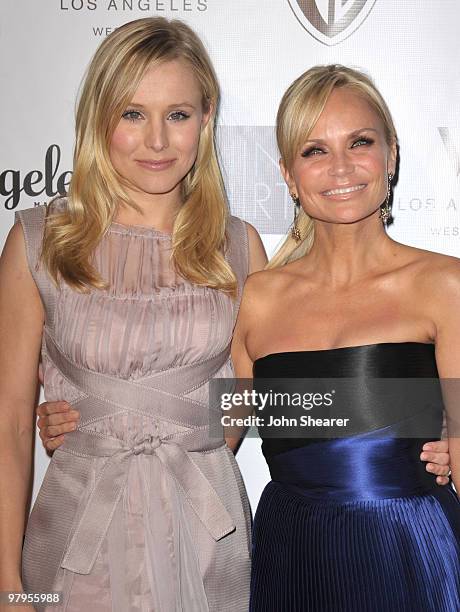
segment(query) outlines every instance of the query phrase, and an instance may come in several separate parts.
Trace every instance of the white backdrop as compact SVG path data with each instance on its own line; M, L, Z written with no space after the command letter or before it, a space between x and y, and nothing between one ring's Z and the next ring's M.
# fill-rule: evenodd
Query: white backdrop
M0 245L13 222L14 211L44 202L68 183L73 143L74 100L86 65L104 35L128 20L153 15L184 19L203 37L213 60L222 86L222 103L219 124L220 150L233 212L254 224L259 230L269 251L273 250L292 218L288 194L279 175L273 128L277 106L283 91L294 78L313 64L337 62L362 68L372 75L393 112L400 139L401 167L394 198L392 236L404 243L460 256L460 63L458 39L459 0L226 0L20 0L2 0L0 11L1 146L0 155ZM268 475L256 439L245 440L238 456L254 510ZM44 452L37 444L35 493L48 463Z

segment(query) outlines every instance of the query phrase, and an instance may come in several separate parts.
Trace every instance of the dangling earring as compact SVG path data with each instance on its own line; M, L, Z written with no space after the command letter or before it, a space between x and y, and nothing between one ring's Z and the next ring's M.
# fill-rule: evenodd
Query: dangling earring
M294 217L293 224L290 231L291 232L291 236L297 243L301 241L301 235L300 231L297 226L297 219L300 207L300 201L297 195L291 192L290 195L293 201L294 205Z
M384 203L380 209L380 217L385 225L391 217L391 210L389 204L390 199L391 195L391 183L393 179L393 174L389 172L388 176L388 180L387 193L386 198Z

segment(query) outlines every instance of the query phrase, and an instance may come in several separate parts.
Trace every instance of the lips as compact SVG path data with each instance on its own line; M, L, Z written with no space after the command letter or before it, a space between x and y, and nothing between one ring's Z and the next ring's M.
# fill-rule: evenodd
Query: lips
M345 195L362 190L368 185L364 184L359 184L357 185L340 187L322 192L323 196Z
M136 160L136 163L146 169L151 170L163 170L169 168L175 161L175 159L161 159L159 160Z

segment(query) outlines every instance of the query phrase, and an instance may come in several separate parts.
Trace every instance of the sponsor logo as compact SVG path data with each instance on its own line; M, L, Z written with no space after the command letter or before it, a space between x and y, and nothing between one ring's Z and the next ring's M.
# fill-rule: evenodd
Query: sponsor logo
M138 11L143 12L172 12L170 13L180 12L207 11L207 0L60 0L59 10L64 11L96 11L99 9L109 12L134 12Z
M369 15L377 0L288 0L290 6L301 25L318 41L329 46L336 45L350 36L359 28Z
M67 186L70 183L71 171L60 171L61 154L61 148L56 144L52 144L48 148L45 154L44 162L41 169L36 169L24 172L17 169L6 169L0 172L0 195L5 198L3 204L6 209L11 210L15 209L18 205L23 194L24 195L35 198L40 197L41 200L46 200L58 194L65 195Z

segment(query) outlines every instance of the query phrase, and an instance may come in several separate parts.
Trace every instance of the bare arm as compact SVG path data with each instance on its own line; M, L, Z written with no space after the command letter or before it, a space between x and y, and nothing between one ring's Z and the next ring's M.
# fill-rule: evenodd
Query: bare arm
M435 309L436 335L436 361L443 388L443 394L447 412L447 428L452 478L457 491L460 491L460 262L453 259L449 266L439 274L434 286L439 293Z
M241 351L241 327L245 324L240 321L245 318L241 311L245 309L245 292L243 292L238 318L234 333L232 344L232 359L235 371L235 378L252 378L252 363L243 370L242 366ZM246 223L248 234L249 262L249 274L262 270L267 263L267 256L261 239L255 228L251 224ZM225 438L227 444L232 451L236 452L240 443L246 432L246 428L243 427L239 428L226 429Z
M0 480L0 590L21 590L21 551L30 487L35 403L38 383L37 375L44 314L39 293L28 268L22 227L17 223L10 232L0 259Z
M253 375L253 362L247 351L246 340L248 331L250 328L254 311L252 282L249 278L244 289L237 321L235 328L232 342L231 353L236 379L252 379ZM227 430L225 437L228 446L235 452L246 432L247 428L242 427L238 429L234 428Z
M267 257L266 252L259 234L255 228L250 224L246 222L248 234L249 265L249 274L262 270L266 265L268 260Z

